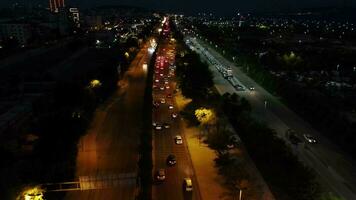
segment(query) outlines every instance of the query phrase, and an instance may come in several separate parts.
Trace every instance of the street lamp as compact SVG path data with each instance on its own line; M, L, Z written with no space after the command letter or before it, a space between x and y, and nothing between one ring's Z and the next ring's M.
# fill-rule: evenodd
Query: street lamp
M93 80L91 80L89 86L91 88L96 88L101 86L102 84L99 80L95 79Z
M18 199L31 200L44 200L44 194L45 190L38 186L32 188L28 188L23 191L18 198Z

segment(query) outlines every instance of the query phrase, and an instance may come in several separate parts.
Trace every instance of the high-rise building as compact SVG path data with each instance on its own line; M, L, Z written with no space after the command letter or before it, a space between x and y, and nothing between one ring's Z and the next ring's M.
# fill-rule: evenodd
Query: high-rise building
M65 6L64 0L49 0L49 4L51 12L58 12L60 8L64 8Z

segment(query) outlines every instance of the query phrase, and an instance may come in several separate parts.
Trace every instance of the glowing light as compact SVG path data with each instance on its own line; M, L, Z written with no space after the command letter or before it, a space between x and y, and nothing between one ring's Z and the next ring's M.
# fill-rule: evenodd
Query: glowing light
M32 188L27 188L22 192L21 193L17 198L17 200L44 200L44 194L45 190L38 186L36 186Z
M126 53L124 54L126 58L129 58L129 53L128 52L124 52Z
M215 122L216 118L216 116L213 110L205 108L200 108L195 111L195 115L197 119L201 124L206 125L213 124Z
M146 73L148 68L148 67L147 63L144 63L142 66L143 69Z
M99 80L95 79L91 81L89 87L92 88L96 88L101 86L102 84Z

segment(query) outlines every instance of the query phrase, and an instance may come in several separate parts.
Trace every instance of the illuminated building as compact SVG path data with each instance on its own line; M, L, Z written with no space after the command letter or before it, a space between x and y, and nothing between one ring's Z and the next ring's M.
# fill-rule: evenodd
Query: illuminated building
M60 8L64 8L65 6L64 0L49 0L50 11L53 12L58 12Z

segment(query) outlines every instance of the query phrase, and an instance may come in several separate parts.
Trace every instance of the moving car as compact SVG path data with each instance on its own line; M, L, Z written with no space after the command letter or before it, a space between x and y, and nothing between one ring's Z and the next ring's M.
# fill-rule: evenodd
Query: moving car
M175 136L175 137L174 141L175 139L175 144L182 144L183 143L182 136L179 135Z
M164 98L163 97L160 101L161 104L165 104L166 102Z
M165 129L166 129L170 128L170 124L168 123L164 123L163 125Z
M154 127L155 127L155 130L162 130L163 129L162 125L157 123Z
M165 169L159 169L156 173L156 180L160 181L164 181L166 177L166 174Z
M175 107L173 105L169 105L168 107L169 109L173 109Z
M312 144L317 143L317 141L314 137L309 134L304 134L303 136L304 138L307 142Z
M174 117L174 119L178 117L178 114L177 113L172 113L171 115L173 119Z
M185 191L189 192L193 191L193 187L191 178L184 178L183 186Z
M153 106L156 108L158 108L160 104L158 103L160 102L155 101L154 103L153 101Z
M168 154L167 160L167 164L171 166L176 164L176 159L175 155L171 154L169 156Z

